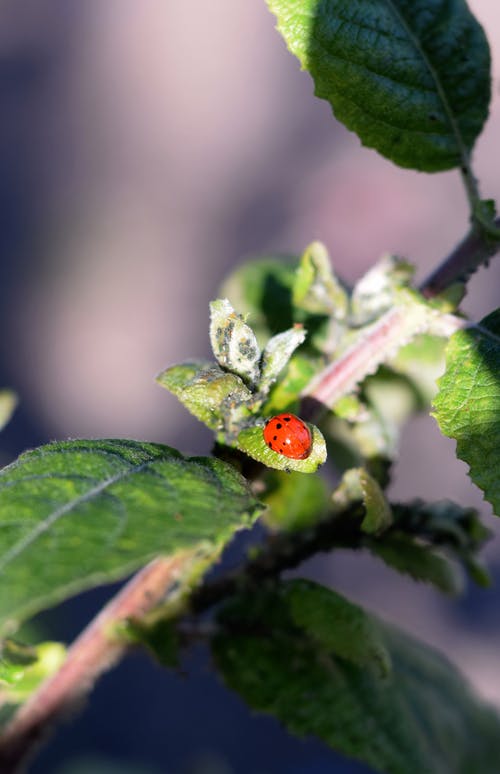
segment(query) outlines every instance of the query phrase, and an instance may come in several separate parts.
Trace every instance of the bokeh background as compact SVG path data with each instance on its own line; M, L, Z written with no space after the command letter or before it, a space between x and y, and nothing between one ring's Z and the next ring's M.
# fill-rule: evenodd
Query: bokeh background
M0 440L0 462L8 462L28 446L66 437L129 437L166 442L186 452L209 453L211 436L154 382L154 375L167 365L190 356L208 355L208 306L226 272L252 254L299 251L315 238L326 242L338 274L355 281L385 250L403 254L416 264L421 279L463 236L468 213L458 173L427 175L401 170L361 146L357 138L335 122L328 105L314 98L312 83L286 49L263 2L155 0L2 0L0 14L0 384L17 390L21 406ZM308 774L368 771L314 742L291 739L272 718L257 717L220 685L202 649L188 656L185 675L168 675L138 654L102 679L86 709L60 728L31 769L36 774L164 772L175 774ZM486 592L468 588L462 600L452 601L405 580L366 557L339 554L310 561L301 571L330 584L448 653L483 695L500 705L499 541L493 539L485 552L498 586ZM454 459L454 444L440 437L431 419L422 416L407 429L393 487L394 497L449 497L480 508L489 526L494 526L491 511L467 479L465 466ZM468 0L489 35L493 56L493 100L489 120L474 155L483 194L500 200L500 8L490 0ZM110 589L91 592L41 618L38 625L51 636L71 640L108 595ZM475 275L464 307L478 319L499 304L500 264Z

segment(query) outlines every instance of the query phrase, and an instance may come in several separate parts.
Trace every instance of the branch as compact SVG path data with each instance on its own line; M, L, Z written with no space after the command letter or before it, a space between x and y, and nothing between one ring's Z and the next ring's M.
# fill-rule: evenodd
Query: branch
M326 408L330 408L341 398L350 392L368 376L374 373L379 366L394 356L399 349L411 341L417 334L430 330L447 337L466 325L466 321L451 314L438 315L432 320L424 317L412 319L411 312L402 305L393 307L386 312L342 355L321 372L307 387L303 394L303 400L300 414L311 420L318 417Z
M495 255L500 249L500 243L485 236L483 231L473 228L462 241L440 265L431 274L421 285L420 290L425 297L432 298L441 293L455 283L460 281L465 282L482 264L487 265L489 259ZM500 228L500 217L494 221L495 228Z
M191 559L190 552L167 558L157 558L138 572L103 609L77 639L68 651L67 658L60 670L41 685L18 711L0 737L0 771L5 774L17 771L22 763L33 751L54 721L91 690L98 677L118 661L128 646L126 642L113 636L113 630L116 625L130 618L140 618L161 602L169 588L177 579Z
M204 583L191 594L189 604L191 612L197 614L204 612L225 599L237 593L254 588L267 580L277 578L283 571L295 568L305 560L319 553L330 551L333 547L356 549L363 547L368 537L361 529L361 523L365 515L365 510L362 504L357 502L348 507L341 514L337 514L320 522L309 530L292 533L269 534L267 541L256 556L250 559L240 568L217 579Z

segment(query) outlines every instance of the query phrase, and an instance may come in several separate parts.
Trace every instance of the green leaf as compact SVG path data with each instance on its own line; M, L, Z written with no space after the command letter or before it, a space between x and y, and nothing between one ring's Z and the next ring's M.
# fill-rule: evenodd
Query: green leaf
M429 503L419 500L415 500L409 503L392 505L394 524L391 532L384 535L381 540L368 543L370 549L392 567L417 579L432 583L446 592L457 593L462 589L462 575L457 573L457 568L448 560L452 559L462 565L474 582L482 586L490 585L489 574L478 558L478 553L491 536L490 532L482 523L477 512L471 508L466 508L449 501Z
M407 504L397 504L393 505L396 526L403 531L409 531L424 536L433 543L444 546L456 551L463 551L472 554L480 550L493 534L482 523L478 513L475 509L462 506L448 500L444 500L436 502L426 502L417 499Z
M135 645L142 644L155 657L160 664L168 668L178 668L180 663L181 638L175 623L168 617L156 619L153 623L138 621L132 621L128 623L124 634L130 643Z
M422 408L432 401L437 391L437 379L444 371L444 351L446 342L444 338L428 334L422 334L407 345L399 350L395 357L390 363L391 368L407 377L411 382L418 394Z
M268 470L265 479L266 491L262 498L268 508L261 518L271 529L292 531L304 529L315 525L327 515L329 504L328 488L322 478L318 475L304 475L300 473L286 473L282 471Z
M224 628L213 644L216 662L227 684L242 695L252 708L275 716L292 732L300 736L314 735L336 750L359 759L383 774L416 774L444 772L458 774L497 774L500 755L500 720L495 711L477 698L456 669L434 650L360 611L354 614L349 603L331 592L307 584L305 595L293 582L282 584L277 591L244 596L223 611L221 621ZM367 630L389 658L393 669L383 677L348 653L348 642L363 655L363 644L356 639L356 632Z
M260 378L259 362L261 353L253 330L245 322L241 315L237 314L227 299L218 299L210 303L210 339L215 358L222 367L240 376L252 386L256 386Z
M288 604L293 622L319 643L322 648L360 666L373 668L381 676L387 676L391 668L390 657L384 645L374 621L359 607L333 591L309 581L297 580L286 584L284 588L284 598Z
M10 640L4 640L0 652L0 698L11 704L23 703L37 688L43 680L57 672L66 658L66 648L59 642L45 642L35 646L25 646Z
M168 446L125 440L75 440L50 444L26 453L0 473L0 629L11 620L18 621L81 590L121 578L157 555L192 554L194 563L215 555L236 530L249 524L248 516L257 514L258 504L244 480L231 466L213 458L185 457Z
M409 285L415 272L414 267L405 260L390 254L385 254L361 277L354 287L351 296L350 302L351 320L356 325L364 325L378 317L393 305L395 289Z
M378 535L390 527L393 521L391 509L379 484L363 467L345 471L341 483L332 495L334 511L342 512L351 504L357 501L361 501L365 509L365 516L361 525L362 530L368 534Z
M278 28L291 50L313 77L316 95L329 101L337 118L358 135L363 143L401 166L430 172L448 169L465 163L487 117L490 98L490 60L488 44L482 29L463 0L337 0L268 0L268 5L278 18Z
M432 584L445 593L452 595L458 595L463 589L463 577L459 567L448 559L444 554L434 550L428 545L409 535L402 533L396 533L383 536L382 540L373 540L368 544L371 551L385 562L390 567L418 581Z
M0 429L1 431L10 420L18 402L17 397L13 391L9 390L0 390Z
M436 419L443 434L456 440L458 457L469 465L471 480L483 491L485 499L490 502L496 515L500 516L500 477L498 473L500 466L500 310L496 310L476 326L457 332L450 340L446 354L446 371L439 381L439 392L434 403Z
M240 432L237 439L237 447L249 456L270 468L285 471L295 471L305 473L314 473L326 460L327 452L324 437L316 426L307 423L311 432L312 442L310 455L304 459L292 459L269 449L263 438L263 426L257 425L245 429Z
M191 413L210 428L216 431L222 431L225 425L229 423L233 409L251 400L253 396L240 377L235 374L225 372L214 363L203 361L194 361L172 366L158 375L156 381L176 396Z
M357 428L358 439L363 448L368 450L370 446L370 439L374 451L390 459L396 459L398 455L401 430L412 415L416 414L422 409L421 397L411 380L407 377L393 371L382 365L375 374L367 378L363 384L362 393L369 409L368 417Z
M321 367L319 360L310 357L299 352L294 354L288 363L278 382L272 388L265 405L266 415L272 415L286 411L298 412L300 407L300 397L302 391Z
M329 256L325 246L319 242L313 242L304 252L297 270L293 287L293 305L313 314L327 314L341 320L345 318L348 310L348 298L346 292L333 272Z
M251 260L236 269L226 280L220 290L220 295L229 299L234 308L238 309L241 314L251 319L252 327L261 346L272 336L292 327L295 322L292 305L292 289L298 257L264 257Z
M263 392L267 392L272 384L277 378L289 361L291 356L297 347L304 342L306 335L302 325L298 324L292 328L275 335L267 343L262 356L262 374L259 387Z

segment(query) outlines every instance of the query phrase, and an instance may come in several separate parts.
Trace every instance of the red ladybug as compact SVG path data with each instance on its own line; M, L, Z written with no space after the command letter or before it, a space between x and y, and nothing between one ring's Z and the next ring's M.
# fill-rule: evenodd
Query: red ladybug
M310 453L312 444L311 433L307 425L298 417L290 413L281 413L267 420L266 424L263 430L263 437L268 447L273 451L292 459L304 459L308 457Z

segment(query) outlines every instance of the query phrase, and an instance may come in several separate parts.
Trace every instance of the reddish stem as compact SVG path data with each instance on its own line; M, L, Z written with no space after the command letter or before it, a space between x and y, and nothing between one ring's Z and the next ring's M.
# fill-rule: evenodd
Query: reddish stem
M466 281L482 264L487 265L488 260L500 250L500 244L489 240L478 230L472 229L450 254L429 276L421 285L420 290L425 297L431 298L436 296L458 281ZM500 217L494 221L495 228L500 228Z
M103 609L82 633L70 648L65 662L56 674L46 680L18 711L0 738L0 771L4 774L16 771L51 723L58 718L79 699L91 690L98 677L117 662L127 648L126 641L113 636L113 627L131 618L140 618L162 601L170 585L176 581L192 555L184 553L168 558L158 558L139 571Z

